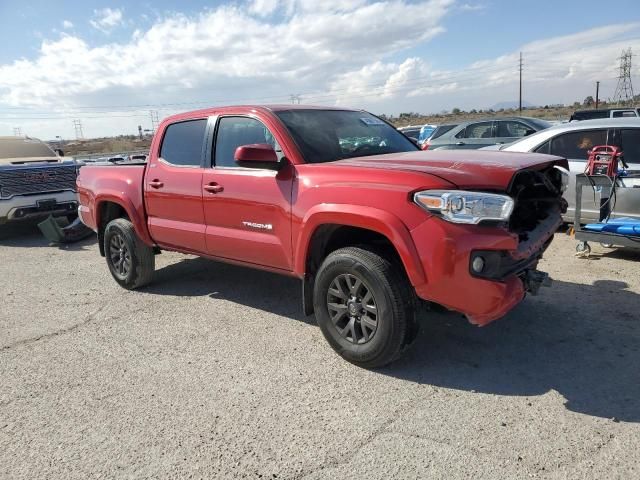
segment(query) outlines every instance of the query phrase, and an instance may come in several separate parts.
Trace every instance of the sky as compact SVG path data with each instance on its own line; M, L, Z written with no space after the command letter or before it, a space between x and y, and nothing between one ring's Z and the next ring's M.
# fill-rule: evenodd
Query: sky
M81 120L84 137L132 134L152 126L150 111L157 111L159 119L173 113L210 106L236 104L291 103L293 94L303 103L363 108L377 114L397 115L402 112L435 113L454 109L486 109L498 103L518 100L518 55L523 54L523 99L534 105L573 103L595 93L595 81L601 81L600 97L606 99L615 95L621 50L631 47L640 56L640 5L639 1L539 0L534 2L491 0L335 0L131 1L0 0L0 135L11 135L18 127L22 133L45 139L75 138L74 120ZM640 57L632 57L635 91L640 94Z

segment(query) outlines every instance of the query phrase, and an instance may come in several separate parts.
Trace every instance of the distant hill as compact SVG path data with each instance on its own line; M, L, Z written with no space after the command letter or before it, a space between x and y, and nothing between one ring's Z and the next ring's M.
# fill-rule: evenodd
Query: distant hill
M519 103L516 99L516 101L506 101L497 103L491 107L489 107L495 111L498 111L502 109L506 110L511 109L516 109L519 107ZM535 106L529 102L523 100L522 104L523 108L531 108Z

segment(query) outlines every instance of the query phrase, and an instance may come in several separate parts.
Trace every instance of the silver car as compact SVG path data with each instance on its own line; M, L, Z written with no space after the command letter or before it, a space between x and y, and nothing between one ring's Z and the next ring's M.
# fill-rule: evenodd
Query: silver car
M422 150L451 149L477 149L491 145L498 145L510 143L550 127L550 122L540 119L525 117L500 117L470 121L459 124L440 132L436 131L422 146Z
M575 202L575 175L585 171L588 152L592 147L600 145L609 145L621 147L626 162L629 166L628 174L639 175L635 178L629 177L621 177L617 186L629 188L617 188L613 214L614 217L627 216L640 217L640 122L640 118L619 118L591 120L561 124L539 132L509 145L504 146L499 150L517 152L532 152L556 155L566 158L569 162L571 174L569 186L564 195L569 204L569 209L565 217L565 221L573 221ZM588 220L598 220L600 207L600 189L590 191L584 190L582 205L582 217Z

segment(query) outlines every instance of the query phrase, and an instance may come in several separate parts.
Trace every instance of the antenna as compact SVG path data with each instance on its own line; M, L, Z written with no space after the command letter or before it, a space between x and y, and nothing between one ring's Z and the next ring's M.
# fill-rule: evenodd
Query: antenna
M75 119L73 120L73 124L74 126L76 139L83 139L84 137L82 127L82 123L80 119Z
M630 104L628 105L633 105L634 95L631 78L632 58L633 56L631 47L626 50L623 50L620 60L618 83L614 96L613 101L621 105Z

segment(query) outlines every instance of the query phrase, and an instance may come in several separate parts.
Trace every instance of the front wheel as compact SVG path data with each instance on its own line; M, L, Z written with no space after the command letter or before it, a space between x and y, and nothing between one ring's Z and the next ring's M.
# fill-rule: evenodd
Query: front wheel
M147 285L151 281L155 267L155 259L152 248L142 242L136 234L133 225L128 219L119 218L107 223L104 234L104 248L107 264L112 275L118 284L127 289L135 289Z
M367 368L381 367L398 358L404 349L413 339L416 332L414 314L408 281L398 266L376 253L362 248L349 247L334 251L323 262L317 274L314 289L314 308L320 329L332 348L349 362Z

